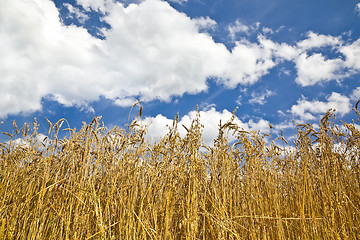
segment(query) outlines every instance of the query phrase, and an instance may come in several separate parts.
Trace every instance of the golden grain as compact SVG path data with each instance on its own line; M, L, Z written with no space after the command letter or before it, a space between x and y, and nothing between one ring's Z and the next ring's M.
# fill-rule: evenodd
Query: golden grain
M28 136L29 126L18 129L14 121L14 134L6 134L14 140L19 135L30 144L23 146L12 144L2 144L0 150L0 239L357 239L360 235L360 169L359 162L360 150L359 131L353 123L344 123L344 131L333 123L333 114L329 111L320 122L320 130L316 131L310 124L297 125L297 134L293 150L289 150L287 141L282 134L270 143L266 143L265 136L257 132L246 132L230 121L219 125L219 134L213 147L204 145L201 135L202 126L199 119L194 120L185 137L180 137L177 128L178 117L174 119L174 123L168 134L154 144L145 140L146 129L135 120L125 129L115 128L108 130L98 117L78 131L67 127L68 135L60 140L58 136L65 119L60 119L55 125L46 119L49 124L47 144L40 144L36 139L38 128L36 120L33 125L32 134ZM237 141L229 144L225 132L233 133ZM281 146L275 144L275 140L282 141Z

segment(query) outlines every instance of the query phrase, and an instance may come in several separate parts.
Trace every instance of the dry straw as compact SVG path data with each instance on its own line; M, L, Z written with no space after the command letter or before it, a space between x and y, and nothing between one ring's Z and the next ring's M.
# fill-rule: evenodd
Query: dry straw
M44 142L37 139L38 123L34 122L32 130L25 124L20 130L14 121L14 132L6 134L13 140L21 137L26 144L16 144L14 140L0 146L0 239L357 239L360 235L360 182L359 167L360 133L353 123L344 123L342 129L333 123L333 114L329 111L320 122L320 129L316 130L309 124L297 125L297 134L293 151L286 147L287 143L282 135L269 144L261 133L244 131L230 121L219 125L219 134L213 146L204 146L201 133L202 128L199 119L194 120L185 137L180 137L176 118L167 135L155 143L148 142L145 137L147 129L134 120L125 130L117 127L110 130L97 118L77 131L69 128L63 129L64 118L54 124L49 121L49 132ZM229 132L235 135L237 142L230 144L225 136ZM59 130L69 131L69 136L59 139ZM275 140L284 142L278 146Z

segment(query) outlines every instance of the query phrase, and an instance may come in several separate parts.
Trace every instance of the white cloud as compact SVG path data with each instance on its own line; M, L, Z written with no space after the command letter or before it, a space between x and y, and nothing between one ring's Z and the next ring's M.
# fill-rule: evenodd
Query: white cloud
M309 33L308 31L307 39L304 40L297 43L297 45L300 49L304 50L308 50L310 49L324 47L329 46L333 47L338 46L342 44L342 42L341 38L327 35L320 35L310 31Z
M242 105L242 100L243 100L241 95L239 95L236 101L236 104L240 106Z
M360 71L360 39L358 39L358 40L352 43L341 47L339 50L346 58L345 64L347 68L353 69L357 71Z
M333 37L333 36L317 34L313 32L309 32L306 39L297 42L296 46L292 46L285 44L277 44L271 41L267 44L275 51L274 55L286 60L295 62L297 73L296 82L302 86L309 86L330 81L343 79L353 73L350 71L345 71L357 63L358 53L353 51L358 49L356 44L344 46L341 37ZM327 59L319 52L308 53L312 50L318 50L325 47L330 47L346 56L346 60L341 59L341 57ZM266 38L263 42L267 42Z
M345 96L335 92L334 92L325 99L328 101L324 102L315 100L316 101L309 101L305 99L298 100L297 104L292 106L290 112L294 115L300 117L300 119L306 121L310 120L314 120L317 118L313 115L319 114L323 114L330 109L336 109L336 113L341 115L342 117L351 111L350 99Z
M358 3L355 8L355 10L360 16L360 3Z
M156 140L164 136L169 132L169 127L171 127L173 123L173 119L169 119L164 116L160 114L155 117L147 117L142 120L141 123L148 126L148 130L147 135L148 138L153 138L153 140Z
M327 35L319 35L310 31L308 34L308 38L297 43L298 51L299 55L294 57L293 60L295 62L297 71L297 77L296 82L303 86L311 86L316 84L334 80L339 80L352 75L360 71L360 38L352 43L345 44L340 37L335 37ZM339 56L335 58L326 59L322 53L313 53L309 56L308 50L320 49L326 47L331 47Z
M306 53L302 53L296 60L297 75L296 82L303 86L311 86L321 82L331 81L331 80L344 78L349 75L347 73L343 73L344 67L344 61L341 59L326 59L322 54L318 53L309 56L308 57Z
M236 20L234 24L229 26L228 27L229 34L232 39L234 40L236 36L237 33L243 33L248 34L250 28L246 25L240 21L238 20Z
M225 84L228 87L233 88L240 84L244 84L244 85L256 83L260 78L268 73L269 69L273 68L276 64L273 60L273 54L272 49L270 49L260 43L260 44L251 43L245 40L235 42L236 46L232 49L232 53L229 57L229 60L225 66L221 66L223 67L222 73L217 76L222 76L221 82Z
M285 60L293 60L297 58L301 52L299 48L283 43L279 44L274 42L269 39L268 39L261 35L259 35L258 39L261 46L265 49L272 52L273 57L276 57L278 61Z
M111 8L114 4L113 0L76 0L76 3L81 6L88 11L92 11L91 10L100 12L105 13L107 12L107 9Z
M273 34L274 32L271 28L263 27L262 30L263 33L268 34Z
M201 104L200 104L199 108L203 110L201 111L207 111L213 108L216 108L216 104L212 103L210 104L205 102Z
M236 20L234 24L229 25L228 28L229 35L233 41L234 39L235 41L237 34L242 33L248 35L253 32L259 29L260 23L258 22L254 24L249 26L245 24L241 21L240 20Z
M306 39L300 41L294 46L286 44L279 44L264 38L259 39L261 43L274 51L274 56L284 60L292 61L296 64L297 75L296 82L302 86L311 86L317 84L335 80L339 80L349 76L359 70L360 70L360 39L351 44L343 45L344 44L341 37L333 37L333 36L317 34L313 32L309 32ZM309 53L309 51L318 50L326 47L330 47L338 53L344 56L344 60L340 57L327 59L322 53L318 52Z
M209 110L199 111L200 115L200 121L204 126L202 135L204 140L204 143L208 145L212 145L214 140L218 135L218 131L220 119L223 125L232 118L232 113L225 109L221 112L217 112L215 108L210 108ZM165 125L172 126L173 120L165 117L160 114L155 117L148 117L142 120L142 123L148 125L148 137L153 137L154 140L159 138L163 136L167 133L169 128ZM242 121L236 117L234 121L235 124L247 131L255 130L256 131L260 131L263 133L269 133L269 122L263 119L256 122L252 120L245 122ZM197 113L196 111L191 111L186 115L181 118L178 124L180 136L183 137L186 135L186 130L181 126L183 125L188 128L190 127L193 120L196 119ZM229 135L230 141L235 139Z
M185 93L195 94L207 89L207 78L214 77L220 83L232 88L240 84L251 84L257 81L275 65L272 59L272 52L260 44L254 44L246 41L238 42L230 53L223 44L216 43L208 34L199 32L199 28L214 26L214 21L208 18L192 19L174 9L166 2L158 0L146 0L138 4L131 4L126 7L119 2L115 3L110 0L76 0L87 11L96 10L104 13L102 20L108 23L112 28L102 30L104 40L97 39L89 34L86 29L72 25L64 27L59 18L59 13L53 2L45 0L20 1L4 0L0 12L3 19L0 34L0 50L2 54L0 68L0 117L5 117L10 114L33 112L41 109L41 99L48 96L65 105L86 106L89 102L98 100L100 96L113 100L120 106L131 104L134 97L147 101L157 99L168 102L174 96L180 96Z
M213 30L215 29L217 24L216 21L215 21L211 19L207 16L206 18L202 17L192 19L193 22L198 26L199 30Z
M360 100L360 87L356 87L358 88L354 89L351 95L351 99L356 101Z
M264 105L266 102L266 98L267 98L276 94L275 92L268 90L265 91L261 93L257 93L253 92L251 94L251 99L249 99L249 103L253 104L257 103L256 104Z
M168 1L173 2L181 4L185 3L189 0L170 0Z
M274 125L274 132L278 134L285 130L290 129L295 129L295 123L292 121L286 121L281 123L280 123L276 125Z
M126 107L134 105L134 104L139 101L137 99L132 97L127 97L129 98L116 99L114 102L115 105L123 107Z
M75 18L72 15L76 15L75 16L81 24L84 24L89 18L89 16L82 12L81 11L79 8L73 7L71 4L67 3L62 4L67 8L71 15L70 15L70 18Z
M192 20L184 14L176 11L168 3L156 0L148 0L139 5L129 5L126 9L119 4L103 19L113 27L103 32L106 38L103 44L103 52L107 57L104 61L113 60L110 64L114 75L109 77L109 81L115 85L111 90L111 94L116 95L134 96L141 95L142 100L147 101L158 99L168 102L172 96L181 95L186 92L195 94L207 89L206 79L210 76L222 74L223 67L217 62L226 62L230 55L224 45L215 43L209 35L198 32L197 22ZM121 86L119 86L116 82L121 82ZM110 92L104 95L109 96Z
M287 46L281 51L279 47L275 54L279 55L280 51L285 55L284 59L292 61L296 64L297 75L296 82L302 86L311 86L317 84L335 80L340 80L353 74L360 70L360 39L350 44L345 45L341 37L335 37L328 35L317 34L313 32L309 32L306 39L298 42L296 46ZM327 59L321 52L315 52L309 53L309 51L318 51L326 47L330 47L340 56Z

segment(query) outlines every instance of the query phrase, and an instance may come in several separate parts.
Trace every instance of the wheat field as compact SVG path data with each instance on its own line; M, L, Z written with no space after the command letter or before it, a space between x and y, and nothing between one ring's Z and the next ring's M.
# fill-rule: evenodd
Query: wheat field
M334 114L329 112L320 120L318 130L309 124L296 124L296 135L293 142L288 144L282 135L272 141L269 136L256 132L246 132L230 121L219 126L219 134L213 146L204 146L201 133L202 127L199 119L194 120L185 137L179 136L177 117L169 128L169 133L154 143L146 139L146 126L142 126L138 118L125 128L107 129L99 117L78 130L65 128L66 120L62 119L55 123L50 122L47 138L42 141L37 140L38 122L18 128L15 122L13 133L6 133L12 141L21 137L23 144L10 141L0 144L0 239L356 239L360 237L360 132L352 121L339 126L334 123ZM227 137L231 133L237 140L230 143ZM66 136L59 138L64 131Z

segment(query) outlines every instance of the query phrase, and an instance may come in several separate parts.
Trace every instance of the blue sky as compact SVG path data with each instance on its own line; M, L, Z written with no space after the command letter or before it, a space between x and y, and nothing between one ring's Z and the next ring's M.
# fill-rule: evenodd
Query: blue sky
M48 127L45 117L54 122L61 118L67 118L71 128L80 128L83 122L89 122L94 116L100 116L109 128L126 125L132 104L138 101L142 102L133 109L132 119L141 105L143 109L142 123L149 125L149 136L158 137L166 132L166 127L179 112L181 123L188 126L195 115L196 106L199 106L201 120L204 125L204 139L209 145L216 134L217 124L230 118L232 111L238 107L235 122L246 130L258 130L268 134L270 123L274 125L273 135L284 131L289 139L294 133L294 121L299 123L308 122L317 124L322 115L330 108L335 108L338 120L350 121L357 117L352 109L360 98L360 1L320 0L313 1L269 0L138 0L134 1L90 0L53 1L47 0L3 0L0 4L0 109L0 131L11 132L14 118L20 126L25 122L31 123L36 116L40 125L40 132L46 133ZM5 134L0 140L7 141Z

